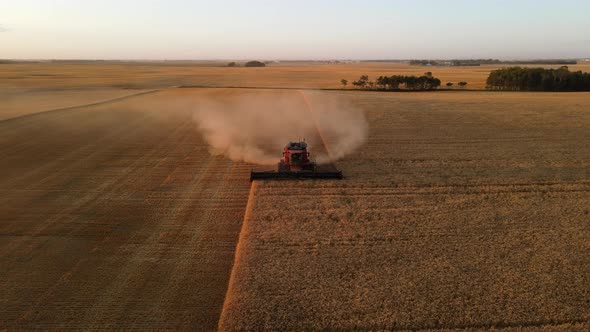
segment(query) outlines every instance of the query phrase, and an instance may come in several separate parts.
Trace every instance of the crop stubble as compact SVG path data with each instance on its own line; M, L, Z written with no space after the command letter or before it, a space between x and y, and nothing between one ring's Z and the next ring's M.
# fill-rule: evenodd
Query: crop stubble
M180 107L161 108L177 99L164 92L130 99L123 102L68 111L44 113L0 122L0 149L3 157L0 161L0 232L2 239L0 247L0 329L37 328L41 329L86 328L216 328L228 281L235 247L249 191L249 166L209 154L207 145L196 130L190 108Z

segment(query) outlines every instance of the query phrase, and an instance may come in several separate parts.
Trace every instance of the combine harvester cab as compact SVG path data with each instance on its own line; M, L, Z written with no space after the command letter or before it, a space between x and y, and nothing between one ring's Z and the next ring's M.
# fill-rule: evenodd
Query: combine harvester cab
M283 159L280 160L277 167L277 171L262 171L258 172L253 170L251 172L250 181L264 179L342 179L343 175L341 171L337 170L334 165L318 165L309 159L309 153L307 150L307 144L304 140L297 142L289 142L285 147L283 151Z

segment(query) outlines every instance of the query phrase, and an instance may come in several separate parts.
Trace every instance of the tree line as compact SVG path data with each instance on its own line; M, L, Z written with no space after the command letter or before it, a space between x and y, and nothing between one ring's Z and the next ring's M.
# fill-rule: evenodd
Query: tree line
M518 60L506 61L502 61L501 64L520 65L524 64L547 65L573 65L577 64L577 60L559 59L547 59L543 60Z
M441 85L441 80L433 76L431 72L426 72L423 76L407 75L380 76L374 81L370 81L368 75L363 75L357 80L352 82L352 85L357 88L372 90L392 91L407 90L418 91L433 90L438 89ZM342 78L340 82L345 89L348 84L348 80ZM468 83L464 81L456 83L461 88L465 88ZM447 90L453 88L454 83L448 82L446 84Z
M563 66L558 69L531 68L513 67L498 69L491 72L487 80L487 88L494 90L529 91L590 91L590 74L579 71L571 72L567 66Z
M521 60L503 61L496 59L464 59L442 60L433 60L429 59L419 60L410 60L409 65L432 66L469 66L492 65L498 65L502 64L513 65L532 64L541 65L568 65L577 64L577 60L565 59L556 59L534 60Z
M410 65L433 66L479 66L482 64L499 64L502 62L497 59L454 59L452 60L410 60Z
M374 81L369 80L368 75L363 75L357 80L352 82L352 85L359 88L386 90L398 90L402 89L413 90L433 90L438 88L441 84L440 79L433 77L431 71L421 76L394 75L390 76L380 76ZM345 88L348 82L348 81L342 78L341 83Z
M244 67L265 67L267 63L263 62L254 60L255 61L249 61L244 64ZM239 66L239 64L235 62L232 61L227 64L228 67L235 67Z

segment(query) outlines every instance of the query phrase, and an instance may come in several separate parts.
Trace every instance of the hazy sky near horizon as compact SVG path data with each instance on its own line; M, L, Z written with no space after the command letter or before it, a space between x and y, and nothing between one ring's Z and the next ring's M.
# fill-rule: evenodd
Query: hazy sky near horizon
M476 1L460 0L384 1L312 0L282 1L250 0L246 1L130 0L126 1L22 0L0 0L0 58L31 59L256 59L395 59L422 58L575 58L590 57L590 1L586 0L514 0Z

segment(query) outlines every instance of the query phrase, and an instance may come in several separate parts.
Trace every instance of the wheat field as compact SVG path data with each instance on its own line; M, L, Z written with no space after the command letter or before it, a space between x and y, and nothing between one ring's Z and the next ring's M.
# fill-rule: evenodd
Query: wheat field
M144 63L120 64L107 62L95 64L46 63L28 64L0 64L0 88L23 88L28 90L41 89L85 89L109 87L127 89L150 89L186 85L223 87L318 88L338 89L342 88L340 80L346 78L349 82L348 89L352 89L351 83L365 73L373 80L382 75L421 75L429 71L435 76L441 79L442 83L464 81L468 82L467 89L483 89L487 78L491 70L509 66L484 65L477 67L442 67L412 66L401 63L355 63L333 64L297 63L285 63L271 64L266 68L224 67L225 63L218 63L205 65L183 66L161 63L148 64ZM590 71L590 62L576 65L569 65L570 70ZM548 68L555 68L560 66L542 66Z
M355 79L362 74L420 74L427 70L444 81L465 80L470 88L481 89L491 67L431 68L383 63L337 64L274 64L266 68L237 68L143 64L0 64L0 237L0 330L45 329L139 329L264 330L357 329L552 331L588 330L590 317L590 207L590 93L526 93L471 91L396 93L357 91L301 91L297 88L339 88L340 78ZM365 143L335 163L346 175L343 181L248 181L252 164L233 160L226 154L212 154L211 140L204 136L195 111L205 101L220 106L211 114L232 120L240 100L262 106L252 114L275 118L312 117L317 133L308 133L312 153L333 151L338 144L333 122L326 116L313 117L304 100L320 114L322 105L341 105L361 111L369 125ZM270 151L280 158L279 142L269 139ZM250 88L176 88L183 85Z
M243 227L231 283L220 325L222 330L295 329L425 330L442 328L476 330L487 328L518 327L584 330L590 317L590 240L590 197L589 94L466 93L429 94L315 93L310 99L344 98L364 109L371 125L368 143L355 155L336 162L347 178L343 181L259 182L255 189L252 207Z

